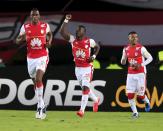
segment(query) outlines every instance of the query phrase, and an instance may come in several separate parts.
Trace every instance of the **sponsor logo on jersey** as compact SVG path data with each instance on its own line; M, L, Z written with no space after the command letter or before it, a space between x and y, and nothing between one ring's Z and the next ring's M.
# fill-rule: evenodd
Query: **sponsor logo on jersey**
M139 53L135 52L135 56L138 56L138 54Z
M77 50L76 52L76 56L77 58L82 57L80 58L85 58L86 55L84 51L82 50Z
M41 45L42 43L40 39L36 38L34 38L33 40L32 38L30 45L31 43L31 48L35 49L38 48L36 49L40 48L38 49L42 48Z

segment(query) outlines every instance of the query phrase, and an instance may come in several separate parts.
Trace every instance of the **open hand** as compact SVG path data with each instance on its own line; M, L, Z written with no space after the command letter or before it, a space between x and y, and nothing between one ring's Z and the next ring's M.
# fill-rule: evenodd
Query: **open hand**
M137 63L136 63L132 65L132 68L136 70L138 70L141 66L141 64Z

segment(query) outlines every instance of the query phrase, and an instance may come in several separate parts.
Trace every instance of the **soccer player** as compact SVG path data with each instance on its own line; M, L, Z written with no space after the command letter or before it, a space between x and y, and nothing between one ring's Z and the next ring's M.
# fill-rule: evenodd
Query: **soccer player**
M145 94L146 84L146 65L148 65L153 59L151 55L144 46L139 43L138 40L139 40L138 35L135 31L133 31L128 34L128 38L129 42L127 46L125 47L124 47L122 56L121 60L121 64L124 65L126 64L126 60L128 59L128 70L126 87L126 91L129 103L133 113L132 116L134 118L138 118L139 116L134 98L135 94L137 94L137 98L145 102L145 111L148 112L150 111L150 104L149 100Z
M81 105L80 109L77 113L78 116L82 117L84 116L84 112L88 101L89 96L94 102L93 107L93 111L96 112L98 111L99 97L96 97L92 90L90 88L93 72L93 68L92 63L93 61L96 57L100 49L100 47L94 40L87 37L86 36L86 27L82 25L79 25L76 30L76 36L74 36L67 31L67 25L72 16L70 15L66 15L65 19L61 27L60 32L62 37L66 40L71 43L73 56L74 56L74 61L76 66L75 69L75 74L80 85L82 89L82 94ZM93 53L93 55L91 55L91 48L94 48Z
M28 72L34 83L35 91L35 93L37 97L37 103L38 101L37 107L36 118L39 119L45 119L46 115L46 109L45 104L43 98L43 81L42 83L43 76L46 70L49 60L48 52L48 48L51 46L52 38L52 34L49 26L47 23L40 21L40 14L38 9L35 8L31 10L30 15L31 21L24 24L22 26L20 30L20 32L17 38L16 39L16 43L19 44L25 41L26 41L27 45L27 56Z

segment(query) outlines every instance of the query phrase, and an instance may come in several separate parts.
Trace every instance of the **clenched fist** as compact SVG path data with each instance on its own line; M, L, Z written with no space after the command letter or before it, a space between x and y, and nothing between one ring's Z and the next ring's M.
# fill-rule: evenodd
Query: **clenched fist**
M65 17L66 20L70 20L72 17L72 15L71 14L67 14Z

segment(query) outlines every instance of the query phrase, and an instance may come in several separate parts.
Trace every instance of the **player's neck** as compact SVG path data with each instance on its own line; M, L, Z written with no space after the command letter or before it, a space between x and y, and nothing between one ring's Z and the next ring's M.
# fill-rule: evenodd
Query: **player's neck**
M82 39L86 36L81 36L83 37L76 37L77 40L84 40Z
M131 48L132 47L136 46L136 43L130 43Z
M40 22L38 20L37 22L31 21L32 25L36 25Z

